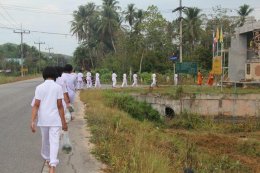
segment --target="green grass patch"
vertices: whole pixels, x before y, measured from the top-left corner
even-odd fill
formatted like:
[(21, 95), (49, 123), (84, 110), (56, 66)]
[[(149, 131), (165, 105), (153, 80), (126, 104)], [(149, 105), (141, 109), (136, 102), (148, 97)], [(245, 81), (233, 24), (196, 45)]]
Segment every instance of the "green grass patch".
[[(230, 157), (224, 153), (217, 154), (197, 145), (189, 136), (180, 134), (166, 127), (158, 126), (158, 122), (144, 116), (143, 118), (133, 116), (136, 112), (137, 114), (147, 109), (145, 105), (141, 110), (134, 110), (141, 103), (134, 103), (130, 108), (122, 104), (127, 104), (132, 100), (126, 95), (115, 94), (110, 91), (100, 91), (95, 90), (91, 91), (83, 91), (81, 94), (81, 100), (86, 103), (86, 119), (93, 135), (91, 140), (96, 146), (93, 152), (96, 157), (108, 165), (106, 172), (117, 173), (162, 173), (183, 172), (184, 168), (191, 168), (196, 172), (204, 173), (213, 172), (252, 172), (252, 170), (237, 160)], [(199, 119), (195, 125), (190, 125), (195, 129), (204, 123)]]
[(160, 123), (162, 121), (161, 120), (159, 112), (153, 109), (152, 109), (151, 105), (145, 102), (141, 102), (137, 101), (132, 97), (126, 94), (118, 93), (108, 92), (104, 95), (106, 96), (107, 104), (108, 106), (113, 107), (117, 107), (117, 108), (126, 112), (130, 114), (132, 117), (141, 121), (147, 120), (156, 122)]

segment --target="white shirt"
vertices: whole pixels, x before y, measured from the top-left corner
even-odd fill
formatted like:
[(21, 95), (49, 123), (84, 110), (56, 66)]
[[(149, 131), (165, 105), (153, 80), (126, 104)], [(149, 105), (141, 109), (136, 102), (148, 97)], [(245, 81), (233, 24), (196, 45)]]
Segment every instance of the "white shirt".
[(126, 80), (126, 74), (123, 74), (123, 79)]
[(156, 74), (152, 74), (152, 78), (155, 79), (156, 78)]
[(80, 71), (77, 75), (77, 79), (78, 81), (82, 81), (83, 75)]
[(60, 127), (62, 126), (60, 117), (57, 105), (57, 100), (59, 99), (63, 99), (63, 94), (62, 87), (56, 83), (52, 80), (46, 80), (41, 84), (36, 87), (35, 94), (35, 99), (40, 100), (40, 106), (38, 112), (38, 126), (53, 126)]
[(96, 79), (99, 79), (99, 73), (96, 73)]
[(137, 74), (134, 74), (133, 76), (133, 80), (137, 80)]
[[(62, 87), (63, 93), (63, 94), (68, 93), (68, 92), (65, 81), (64, 81), (62, 77), (58, 77), (56, 80), (56, 83), (60, 85)], [(66, 108), (66, 104), (64, 99), (62, 99), (62, 104), (63, 102), (64, 111)]]
[(112, 80), (116, 80), (117, 76), (114, 72), (112, 75)]
[(89, 72), (87, 72), (86, 77), (87, 80), (91, 80), (91, 73)]
[(76, 90), (76, 76), (74, 74), (64, 73), (63, 72), (62, 77), (67, 87), (68, 92), (75, 92)]

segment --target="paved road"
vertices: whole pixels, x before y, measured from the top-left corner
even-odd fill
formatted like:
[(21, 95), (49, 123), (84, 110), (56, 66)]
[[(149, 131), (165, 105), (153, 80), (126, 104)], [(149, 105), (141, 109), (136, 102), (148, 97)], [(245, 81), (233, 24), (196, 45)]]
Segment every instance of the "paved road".
[(29, 128), (30, 120), (31, 107), (30, 106), (31, 101), (34, 94), (35, 87), (43, 80), (40, 79), (33, 79), (35, 80), (30, 80), (8, 84), (0, 85), (0, 173), (40, 173), (43, 165), (43, 161), (40, 156), (39, 152), (40, 152), (41, 141), (39, 129), (36, 134), (32, 134)]

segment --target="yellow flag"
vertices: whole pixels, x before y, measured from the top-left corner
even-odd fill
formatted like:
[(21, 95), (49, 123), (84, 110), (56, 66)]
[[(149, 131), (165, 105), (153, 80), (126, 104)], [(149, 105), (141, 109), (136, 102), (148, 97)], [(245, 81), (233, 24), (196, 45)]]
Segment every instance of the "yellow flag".
[(220, 36), (219, 35), (220, 39), (219, 37), (220, 43), (223, 43), (223, 31), (221, 27)]
[(217, 41), (218, 43), (219, 37), (219, 29), (217, 28), (215, 39), (216, 37)]

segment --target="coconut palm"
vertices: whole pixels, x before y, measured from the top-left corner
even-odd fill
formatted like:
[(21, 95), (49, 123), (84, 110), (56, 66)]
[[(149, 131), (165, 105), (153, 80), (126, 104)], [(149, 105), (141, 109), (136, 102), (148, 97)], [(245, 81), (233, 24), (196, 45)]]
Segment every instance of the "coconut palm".
[(73, 12), (73, 20), (71, 23), (71, 31), (73, 35), (76, 35), (79, 41), (83, 41), (90, 40), (91, 34), (92, 36), (93, 26), (95, 25), (91, 25), (95, 22), (93, 22), (96, 11), (95, 10), (96, 7), (94, 3), (88, 3), (88, 4), (84, 6), (80, 5), (78, 10)]
[(137, 35), (140, 34), (140, 25), (142, 22), (145, 16), (144, 17), (145, 12), (143, 10), (139, 9), (136, 13), (135, 15), (136, 17), (136, 21), (134, 27), (134, 31)]
[(239, 24), (240, 22), (239, 26), (243, 26), (245, 22), (245, 19), (248, 15), (254, 11), (254, 9), (252, 8), (250, 8), (250, 6), (246, 4), (245, 4), (241, 6), (240, 6), (238, 11), (237, 9), (237, 12), (240, 17), (240, 20)]
[(127, 11), (125, 12), (126, 14), (125, 19), (129, 24), (131, 28), (131, 32), (132, 31), (132, 27), (134, 23), (135, 17), (136, 16), (135, 13), (136, 15), (134, 4), (129, 4), (127, 7)]
[(198, 39), (200, 35), (201, 29), (202, 20), (201, 19), (203, 15), (199, 13), (202, 12), (200, 11), (202, 10), (195, 7), (191, 8), (188, 8), (184, 9), (184, 13), (186, 16), (184, 19), (183, 25), (184, 31), (184, 39), (186, 36), (186, 38), (192, 45), (192, 50), (194, 47), (195, 43)]
[(112, 47), (114, 51), (115, 52), (116, 52), (115, 41), (115, 34), (120, 25), (120, 20), (119, 15), (117, 11), (119, 9), (118, 5), (117, 7), (118, 1), (114, 0), (103, 0), (103, 2), (101, 14), (101, 18), (100, 25), (98, 31), (100, 32), (102, 41), (109, 47), (113, 46)]

